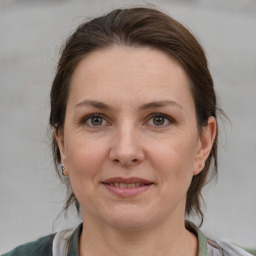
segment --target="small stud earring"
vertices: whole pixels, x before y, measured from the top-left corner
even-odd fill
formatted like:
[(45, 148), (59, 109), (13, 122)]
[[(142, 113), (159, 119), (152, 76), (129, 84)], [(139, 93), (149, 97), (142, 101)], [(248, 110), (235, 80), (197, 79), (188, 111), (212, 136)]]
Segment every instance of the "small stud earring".
[(64, 173), (65, 168), (64, 164), (61, 164), (62, 175), (65, 176)]

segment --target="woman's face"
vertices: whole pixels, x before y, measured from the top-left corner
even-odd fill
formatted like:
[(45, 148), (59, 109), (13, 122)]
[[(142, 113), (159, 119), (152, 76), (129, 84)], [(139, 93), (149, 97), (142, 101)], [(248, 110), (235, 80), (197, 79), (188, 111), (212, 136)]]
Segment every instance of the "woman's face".
[[(211, 145), (207, 145), (207, 136), (199, 137), (197, 128), (195, 108), (190, 89), (190, 81), (182, 67), (171, 57), (160, 51), (148, 48), (116, 47), (95, 51), (84, 58), (77, 66), (72, 77), (65, 118), (64, 131), (56, 134), (60, 149), (62, 162), (65, 166), (65, 174), (69, 176), (74, 193), (81, 206), (82, 214), (84, 220), (103, 224), (122, 229), (136, 229), (170, 221), (176, 222), (184, 219), (186, 194), (191, 182), (192, 177), (200, 172)], [(213, 142), (211, 137), (208, 141)]]

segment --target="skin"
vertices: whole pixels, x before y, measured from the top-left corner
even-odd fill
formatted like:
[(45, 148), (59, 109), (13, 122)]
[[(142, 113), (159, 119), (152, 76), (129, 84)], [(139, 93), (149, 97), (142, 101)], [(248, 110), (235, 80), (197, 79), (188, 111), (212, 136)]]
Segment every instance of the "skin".
[[(190, 255), (197, 255), (197, 238), (184, 227), (186, 194), (191, 182), (193, 175), (197, 175), (202, 169), (211, 149), (216, 131), (216, 123), (214, 118), (210, 116), (207, 126), (203, 128), (202, 135), (198, 133), (194, 103), (190, 89), (190, 80), (181, 66), (173, 58), (158, 50), (141, 47), (136, 48), (120, 46), (114, 46), (110, 48), (95, 51), (86, 56), (77, 66), (72, 77), (65, 118), (64, 129), (55, 132), (61, 154), (62, 162), (65, 166), (64, 174), (69, 176), (73, 190), (80, 204), (84, 226), (80, 240), (80, 255), (84, 256), (95, 255)], [(139, 177), (150, 181), (154, 184), (146, 191), (135, 196), (124, 198), (112, 193), (101, 182), (113, 177)], [(100, 114), (101, 116), (91, 117), (90, 114)]]

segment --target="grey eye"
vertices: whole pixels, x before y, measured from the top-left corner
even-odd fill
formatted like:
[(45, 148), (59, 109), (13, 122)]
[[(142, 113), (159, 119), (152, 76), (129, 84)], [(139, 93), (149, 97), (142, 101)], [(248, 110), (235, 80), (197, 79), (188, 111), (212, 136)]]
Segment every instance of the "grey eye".
[(160, 126), (165, 124), (166, 118), (162, 116), (157, 116), (152, 118), (153, 120), (153, 124), (157, 126)]
[(92, 117), (91, 120), (91, 124), (95, 126), (98, 126), (102, 125), (103, 121), (103, 118), (101, 117)]
[(158, 113), (160, 114), (156, 114), (152, 115), (148, 122), (149, 125), (157, 127), (163, 127), (168, 126), (171, 122), (172, 124), (172, 121), (170, 117), (164, 114)]
[(87, 117), (84, 122), (88, 125), (94, 127), (98, 126), (102, 126), (106, 125), (107, 122), (106, 121), (101, 115), (91, 115)]

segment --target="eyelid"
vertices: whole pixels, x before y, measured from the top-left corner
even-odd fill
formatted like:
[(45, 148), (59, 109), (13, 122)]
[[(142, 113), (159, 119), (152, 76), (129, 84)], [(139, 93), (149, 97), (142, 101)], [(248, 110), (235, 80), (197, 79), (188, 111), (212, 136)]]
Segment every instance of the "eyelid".
[(104, 126), (106, 125), (95, 126), (87, 124), (86, 122), (91, 118), (99, 117), (103, 119), (103, 121), (104, 119), (106, 123), (110, 123), (109, 122), (106, 117), (106, 116), (100, 113), (90, 113), (92, 114), (85, 115), (85, 116), (81, 118), (80, 123), (83, 125), (87, 125), (89, 127), (99, 128), (103, 126)]
[[(100, 113), (93, 113), (83, 116), (79, 122), (79, 123), (83, 125), (87, 125), (88, 127), (92, 127), (96, 128), (97, 127), (99, 128), (110, 124), (110, 120), (104, 114)], [(149, 114), (146, 118), (146, 120), (145, 124), (147, 125), (150, 120), (155, 117), (157, 117), (159, 116), (164, 118), (168, 120), (169, 123), (166, 125), (158, 125), (160, 126), (154, 125), (154, 127), (158, 128), (162, 128), (168, 126), (169, 124), (173, 124), (177, 123), (175, 119), (169, 115), (159, 112)], [(104, 119), (107, 124), (105, 125), (96, 126), (90, 125), (86, 123), (88, 119), (93, 118), (94, 117), (99, 117), (103, 119)]]
[(160, 126), (154, 125), (154, 127), (158, 128), (162, 128), (168, 126), (170, 124), (175, 124), (176, 122), (176, 120), (172, 117), (166, 114), (159, 112), (155, 112), (157, 113), (152, 113), (149, 115), (148, 116), (146, 120), (147, 120), (146, 123), (148, 123), (152, 118), (157, 117), (159, 116), (164, 118), (168, 120), (169, 123), (166, 125), (158, 125)]

